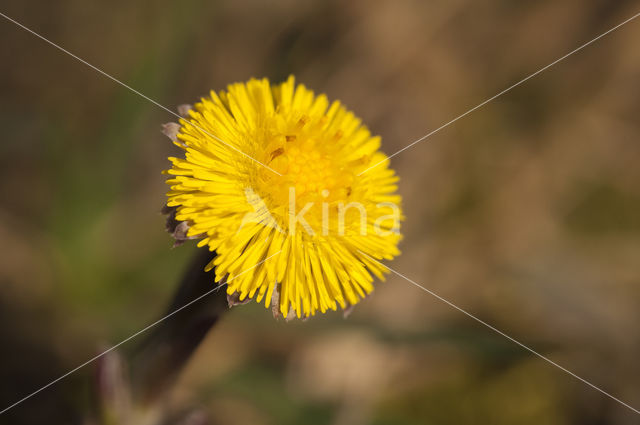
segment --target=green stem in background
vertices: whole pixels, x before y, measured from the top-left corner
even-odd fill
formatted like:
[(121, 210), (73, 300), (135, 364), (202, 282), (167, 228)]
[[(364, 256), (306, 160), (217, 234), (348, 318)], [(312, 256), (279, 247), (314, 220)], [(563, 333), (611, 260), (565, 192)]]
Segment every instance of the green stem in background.
[(124, 356), (114, 351), (100, 358), (97, 365), (95, 379), (95, 388), (98, 405), (97, 421), (89, 420), (84, 423), (105, 425), (129, 423), (140, 425), (167, 423), (167, 413), (164, 402), (171, 388), (206, 335), (229, 308), (226, 291), (222, 288), (212, 291), (214, 283), (213, 274), (204, 271), (206, 265), (211, 261), (213, 254), (207, 250), (198, 250), (164, 313), (160, 317), (166, 319), (159, 322), (132, 350), (129, 355)]

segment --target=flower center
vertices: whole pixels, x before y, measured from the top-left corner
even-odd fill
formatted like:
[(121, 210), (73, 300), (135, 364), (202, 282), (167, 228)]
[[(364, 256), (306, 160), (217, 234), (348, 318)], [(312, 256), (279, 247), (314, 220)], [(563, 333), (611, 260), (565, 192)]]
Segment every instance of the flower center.
[[(315, 230), (322, 220), (322, 214), (327, 214), (336, 209), (339, 203), (348, 203), (352, 193), (352, 185), (354, 181), (354, 174), (346, 168), (339, 153), (331, 152), (331, 147), (309, 137), (302, 138), (298, 135), (283, 136), (271, 143), (266, 151), (266, 164), (282, 175), (278, 175), (267, 169), (262, 170), (258, 190), (267, 203), (272, 214), (277, 213), (283, 223), (288, 220), (287, 216), (292, 213), (297, 214), (306, 207), (305, 218)], [(289, 211), (292, 201), (295, 202), (295, 211)]]

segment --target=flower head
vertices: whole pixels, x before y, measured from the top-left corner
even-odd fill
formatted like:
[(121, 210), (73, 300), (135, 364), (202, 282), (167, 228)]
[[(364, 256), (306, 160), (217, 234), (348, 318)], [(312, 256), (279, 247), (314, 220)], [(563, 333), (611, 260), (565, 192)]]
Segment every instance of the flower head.
[(202, 238), (197, 245), (218, 252), (207, 269), (215, 269), (215, 280), (221, 284), (226, 277), (228, 294), (241, 301), (254, 298), (259, 302), (264, 299), (267, 308), (271, 303), (285, 318), (293, 312), (299, 318), (355, 304), (373, 290), (373, 274), (383, 280), (386, 269), (373, 259), (391, 259), (398, 254), (400, 210), (396, 184), (397, 178), (388, 165), (388, 158), (379, 151), (380, 137), (373, 137), (361, 121), (338, 102), (330, 103), (325, 95), (317, 95), (290, 77), (286, 82), (273, 86), (265, 79), (233, 84), (220, 93), (213, 92), (194, 106), (173, 130), (173, 142), (185, 151), (184, 158), (170, 158), (168, 206), (175, 209), (175, 220), (186, 223), (183, 238)]

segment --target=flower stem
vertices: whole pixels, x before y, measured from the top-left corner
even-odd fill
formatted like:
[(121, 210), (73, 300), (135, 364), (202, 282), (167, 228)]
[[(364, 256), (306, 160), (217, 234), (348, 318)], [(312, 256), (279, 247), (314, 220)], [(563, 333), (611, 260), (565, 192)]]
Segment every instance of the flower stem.
[[(174, 383), (194, 352), (212, 327), (228, 309), (226, 291), (222, 288), (207, 295), (159, 323), (134, 350), (130, 363), (132, 394), (134, 402), (138, 405), (148, 405), (158, 401)], [(205, 250), (198, 250), (188, 268), (163, 317), (181, 308), (214, 289), (214, 275), (203, 270), (215, 254)]]

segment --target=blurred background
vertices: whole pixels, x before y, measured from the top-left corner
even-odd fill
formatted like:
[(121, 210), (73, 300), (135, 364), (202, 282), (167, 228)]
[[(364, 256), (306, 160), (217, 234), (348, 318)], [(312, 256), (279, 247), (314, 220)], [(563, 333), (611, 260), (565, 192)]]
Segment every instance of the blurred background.
[[(390, 266), (634, 406), (640, 407), (640, 122), (640, 22), (632, 22), (394, 158), (405, 209), (403, 254)], [(383, 141), (383, 148), (389, 155), (638, 12), (639, 2), (599, 0), (374, 2), (307, 1), (205, 1), (23, 2), (8, 0), (1, 11), (171, 109), (252, 76), (279, 81), (291, 73), (308, 86), (348, 105)], [(166, 190), (161, 173), (176, 150), (159, 130), (173, 116), (7, 21), (0, 18), (0, 241), (0, 409), (14, 402), (152, 322), (161, 314), (195, 251), (192, 243), (173, 249), (160, 212)], [(253, 303), (232, 309), (205, 339), (166, 402), (172, 411), (199, 409), (191, 424), (208, 415), (212, 424), (637, 424), (639, 416), (393, 274), (345, 320), (336, 312), (301, 323), (272, 320), (271, 312)], [(81, 377), (92, 374), (93, 364), (1, 415), (0, 423), (73, 423), (87, 391)]]

